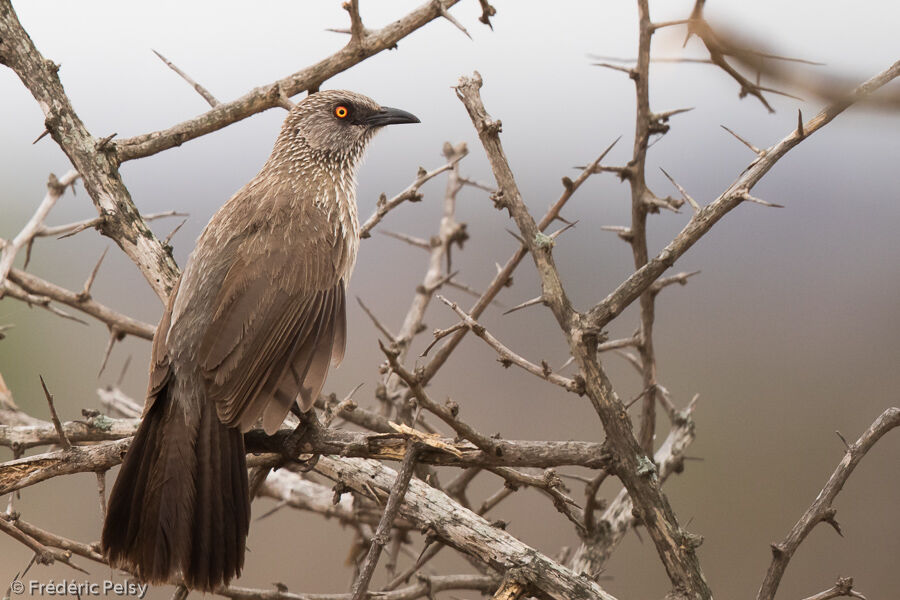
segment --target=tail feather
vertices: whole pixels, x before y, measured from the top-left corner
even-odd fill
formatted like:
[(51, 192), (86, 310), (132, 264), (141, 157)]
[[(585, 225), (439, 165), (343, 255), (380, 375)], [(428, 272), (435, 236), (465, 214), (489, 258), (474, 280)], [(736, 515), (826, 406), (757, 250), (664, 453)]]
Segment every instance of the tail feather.
[(102, 547), (111, 565), (128, 569), (148, 583), (170, 583), (181, 577), (189, 588), (209, 591), (239, 575), (243, 565), (245, 540), (249, 526), (249, 496), (243, 439), (239, 431), (220, 424), (213, 406), (201, 401), (199, 415), (192, 414), (171, 398), (172, 385), (163, 389), (145, 415), (126, 457), (111, 494), (102, 536)]

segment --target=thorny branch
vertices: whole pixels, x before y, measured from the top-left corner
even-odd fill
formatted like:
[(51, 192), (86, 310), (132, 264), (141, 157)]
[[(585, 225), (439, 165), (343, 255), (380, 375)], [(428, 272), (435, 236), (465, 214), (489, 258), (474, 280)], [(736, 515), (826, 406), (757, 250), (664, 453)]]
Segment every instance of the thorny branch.
[[(85, 420), (61, 424), (62, 433), (75, 445), (68, 450), (44, 453), (0, 463), (0, 496), (57, 476), (108, 469), (120, 463), (138, 423), (135, 419), (112, 419), (101, 414), (88, 412)], [(465, 466), (510, 466), (553, 467), (568, 465), (602, 468), (608, 461), (600, 443), (560, 441), (562, 442), (504, 440), (496, 445), (503, 451), (487, 452), (469, 444), (443, 438), (440, 443), (455, 451), (450, 453), (430, 448), (421, 451), (417, 460), (426, 464)], [(394, 460), (401, 460), (405, 453), (406, 442), (403, 433), (370, 434), (325, 428), (312, 424), (299, 449), (305, 454), (332, 454)], [(0, 425), (0, 445), (19, 450), (60, 442), (59, 430), (50, 422), (25, 425)], [(271, 437), (253, 429), (244, 436), (249, 453), (278, 453), (291, 431), (285, 429)], [(265, 457), (257, 461), (266, 463), (275, 460)]]
[(477, 71), (473, 78), (462, 77), (456, 89), (458, 96), (465, 106), (486, 151), (500, 191), (498, 205), (508, 211), (518, 227), (540, 276), (543, 296), (565, 336), (585, 381), (585, 391), (601, 419), (607, 437), (606, 443), (617, 459), (613, 470), (630, 494), (637, 512), (646, 525), (675, 590), (690, 597), (711, 598), (711, 593), (701, 570), (695, 551), (697, 544), (688, 532), (681, 528), (667, 499), (661, 491), (656, 468), (644, 452), (631, 432), (630, 421), (608, 378), (596, 360), (595, 349), (599, 330), (585, 327), (582, 316), (576, 312), (569, 301), (552, 257), (552, 243), (548, 242), (548, 236), (541, 234), (525, 205), (499, 139), (500, 123), (489, 116), (480, 97), (481, 78)]
[(720, 219), (747, 199), (749, 192), (781, 158), (805, 139), (829, 123), (850, 106), (868, 96), (900, 75), (900, 60), (856, 88), (838, 101), (827, 106), (814, 117), (802, 125), (802, 133), (799, 128), (793, 131), (780, 141), (764, 151), (764, 155), (757, 157), (728, 188), (714, 201), (695, 213), (681, 232), (658, 254), (630, 276), (603, 300), (588, 311), (586, 315), (587, 322), (593, 327), (602, 328), (615, 318), (647, 289), (667, 269), (714, 226)]
[[(118, 160), (122, 162), (152, 155), (218, 130), (255, 114), (281, 105), (281, 96), (291, 97), (304, 91), (316, 91), (323, 83), (337, 74), (382, 51), (395, 47), (399, 41), (430, 22), (443, 16), (442, 12), (457, 4), (460, 0), (427, 1), (408, 14), (378, 30), (364, 31), (338, 52), (308, 67), (270, 84), (256, 88), (234, 101), (221, 103), (205, 113), (167, 129), (120, 140), (115, 144)], [(363, 27), (360, 20), (358, 27)]]
[[(757, 596), (757, 600), (772, 600), (775, 596), (782, 577), (791, 559), (799, 546), (816, 525), (820, 523), (828, 523), (841, 535), (841, 531), (835, 518), (836, 510), (831, 505), (856, 467), (862, 459), (880, 438), (893, 429), (900, 426), (900, 408), (893, 407), (884, 411), (860, 437), (857, 441), (847, 447), (844, 456), (814, 501), (797, 522), (783, 541), (772, 545), (773, 558)], [(852, 589), (852, 578), (848, 584)]]
[(368, 586), (382, 551), (389, 540), (390, 533), (413, 474), (414, 469), (420, 448), (416, 442), (412, 442), (407, 450), (386, 504), (384, 512), (373, 537), (366, 557), (354, 587), (352, 600), (364, 600), (368, 595)]

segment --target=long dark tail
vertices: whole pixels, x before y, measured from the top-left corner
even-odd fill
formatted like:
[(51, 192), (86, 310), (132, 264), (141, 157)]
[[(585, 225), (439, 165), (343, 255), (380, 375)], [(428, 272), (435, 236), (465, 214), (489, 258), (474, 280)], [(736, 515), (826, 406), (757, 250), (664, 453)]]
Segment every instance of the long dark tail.
[(239, 430), (223, 426), (210, 403), (203, 402), (198, 416), (195, 411), (185, 411), (181, 404), (171, 399), (171, 385), (163, 389), (145, 416), (133, 440), (111, 494), (102, 534), (102, 548), (111, 565), (129, 570), (146, 582), (158, 584), (177, 582), (179, 572), (188, 588), (209, 591), (239, 575), (243, 565), (250, 510), (247, 473), (243, 438)]

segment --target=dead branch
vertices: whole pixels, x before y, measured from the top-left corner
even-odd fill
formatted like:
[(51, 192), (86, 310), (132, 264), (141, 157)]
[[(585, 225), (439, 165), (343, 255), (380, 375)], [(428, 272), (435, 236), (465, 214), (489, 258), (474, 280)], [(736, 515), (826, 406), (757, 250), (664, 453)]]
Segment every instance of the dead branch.
[(674, 587), (703, 599), (711, 598), (711, 593), (701, 570), (695, 550), (697, 544), (688, 542), (690, 534), (681, 528), (667, 499), (660, 489), (657, 469), (632, 434), (629, 420), (608, 378), (597, 362), (595, 351), (599, 329), (590, 327), (573, 308), (566, 294), (552, 257), (552, 244), (548, 244), (527, 210), (499, 140), (500, 123), (490, 118), (480, 97), (481, 78), (477, 71), (473, 78), (461, 78), (456, 93), (465, 106), (487, 154), (502, 197), (502, 207), (508, 210), (519, 230), (541, 278), (542, 294), (565, 336), (585, 381), (585, 391), (601, 420), (607, 436), (606, 443), (617, 459), (614, 471), (628, 491), (635, 505), (635, 510), (645, 524)]
[[(894, 407), (884, 411), (860, 437), (857, 441), (848, 446), (843, 458), (830, 477), (820, 493), (794, 526), (783, 541), (772, 545), (772, 561), (757, 596), (757, 600), (772, 600), (775, 596), (782, 577), (791, 559), (799, 546), (816, 525), (823, 522), (828, 523), (840, 533), (835, 517), (836, 511), (831, 505), (856, 467), (874, 445), (888, 432), (900, 425), (900, 408)], [(852, 578), (848, 584), (852, 589)]]
[(362, 44), (350, 43), (339, 51), (308, 67), (270, 84), (256, 88), (234, 101), (221, 103), (205, 113), (167, 129), (120, 140), (116, 143), (117, 158), (122, 162), (152, 155), (218, 130), (265, 110), (281, 105), (282, 96), (292, 97), (304, 91), (317, 90), (322, 83), (381, 51), (395, 47), (399, 41), (435, 19), (442, 17), (441, 10), (447, 10), (460, 0), (441, 0), (441, 2), (426, 2), (408, 14), (378, 30), (367, 31)]
[(438, 294), (438, 298), (454, 311), (463, 321), (467, 328), (471, 330), (499, 354), (499, 362), (505, 367), (514, 364), (528, 372), (549, 382), (564, 388), (568, 391), (580, 394), (584, 391), (583, 383), (576, 379), (571, 379), (552, 372), (546, 361), (542, 361), (543, 366), (531, 362), (511, 350), (494, 337), (490, 332), (466, 313), (455, 303), (448, 300)]
[(148, 340), (152, 340), (156, 327), (115, 311), (89, 297), (84, 296), (78, 292), (73, 292), (29, 273), (13, 268), (9, 273), (9, 281), (14, 283), (30, 295), (36, 297), (39, 301), (45, 298), (47, 302), (54, 301), (72, 307), (92, 317), (123, 334), (131, 335)]
[(160, 53), (155, 50), (151, 51), (171, 69), (189, 84), (213, 108), (221, 103), (205, 88), (194, 80), (182, 70), (170, 61)]
[[(514, 537), (461, 506), (443, 493), (414, 478), (410, 483), (405, 501), (400, 510), (401, 515), (423, 527), (428, 526), (447, 543), (502, 572), (517, 568), (530, 575), (536, 587), (550, 597), (565, 600), (573, 598), (612, 600), (615, 599), (596, 584), (576, 575), (536, 550), (525, 545)], [(372, 486), (386, 495), (396, 481), (397, 473), (378, 462), (359, 459), (336, 459), (322, 456), (315, 470), (336, 482), (342, 482), (359, 493), (366, 493), (366, 486)]]
[(30, 248), (34, 239), (44, 227), (44, 221), (53, 207), (68, 187), (73, 185), (79, 177), (78, 171), (71, 170), (58, 180), (55, 175), (51, 174), (47, 185), (47, 194), (31, 218), (11, 242), (0, 240), (0, 293), (2, 293), (6, 279), (14, 262), (17, 252), (24, 247)]
[(382, 550), (389, 540), (391, 529), (409, 485), (420, 449), (419, 445), (413, 441), (407, 450), (403, 460), (395, 482), (391, 489), (384, 512), (376, 530), (375, 536), (371, 540), (369, 550), (354, 586), (352, 600), (364, 600), (368, 595), (368, 586), (380, 556)]
[(779, 142), (765, 150), (765, 155), (754, 160), (730, 186), (713, 202), (705, 206), (694, 215), (678, 236), (644, 266), (637, 270), (604, 299), (586, 313), (587, 320), (593, 327), (602, 328), (626, 308), (666, 270), (717, 223), (725, 215), (743, 202), (748, 191), (752, 189), (779, 160), (802, 141), (829, 123), (850, 106), (866, 97), (900, 75), (900, 60), (887, 69), (860, 85), (842, 99), (827, 106), (814, 117), (804, 124), (805, 136), (794, 130)]
[(371, 231), (384, 217), (387, 213), (406, 201), (419, 201), (422, 197), (418, 192), (419, 188), (427, 182), (440, 174), (453, 169), (456, 164), (467, 155), (468, 151), (463, 143), (460, 152), (450, 156), (448, 163), (431, 171), (426, 171), (421, 168), (416, 178), (408, 187), (389, 200), (384, 195), (378, 200), (376, 211), (360, 226), (360, 237), (364, 239), (371, 235)]

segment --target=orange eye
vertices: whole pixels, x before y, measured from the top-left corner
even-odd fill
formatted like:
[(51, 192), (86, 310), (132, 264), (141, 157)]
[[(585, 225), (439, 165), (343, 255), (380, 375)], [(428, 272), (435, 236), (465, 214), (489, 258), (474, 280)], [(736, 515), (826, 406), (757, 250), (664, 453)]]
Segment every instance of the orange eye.
[(340, 105), (335, 108), (334, 113), (337, 118), (342, 119), (346, 118), (350, 112), (346, 106)]

